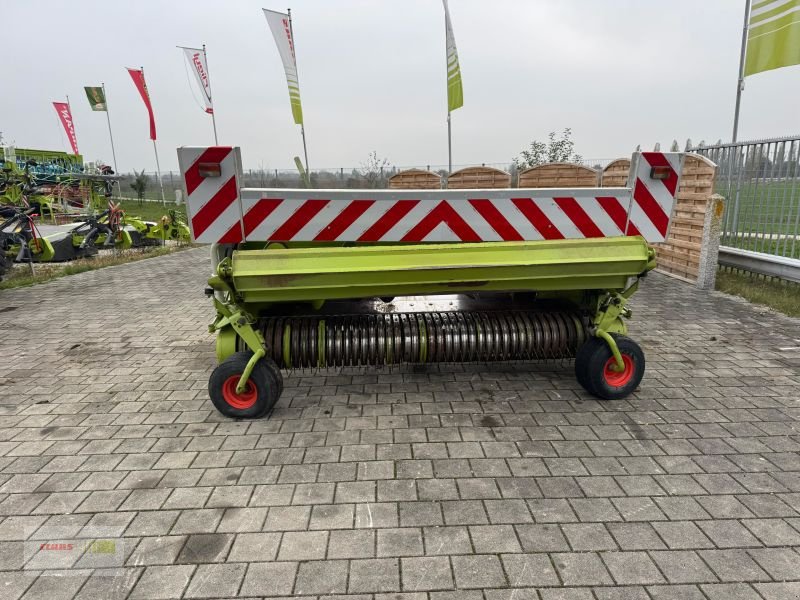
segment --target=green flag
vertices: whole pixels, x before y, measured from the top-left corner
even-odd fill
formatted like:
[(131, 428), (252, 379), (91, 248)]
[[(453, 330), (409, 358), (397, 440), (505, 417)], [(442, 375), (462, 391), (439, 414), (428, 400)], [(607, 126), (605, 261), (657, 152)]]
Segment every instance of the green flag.
[(755, 0), (751, 8), (745, 67), (745, 76), (783, 67), (800, 64), (800, 0)]
[(107, 106), (104, 91), (102, 87), (84, 87), (88, 100), (93, 111), (107, 111)]
[(450, 18), (447, 0), (443, 0), (445, 15), (446, 39), (447, 77), (448, 103), (448, 113), (464, 105), (463, 104), (463, 93), (460, 69), (454, 35)]

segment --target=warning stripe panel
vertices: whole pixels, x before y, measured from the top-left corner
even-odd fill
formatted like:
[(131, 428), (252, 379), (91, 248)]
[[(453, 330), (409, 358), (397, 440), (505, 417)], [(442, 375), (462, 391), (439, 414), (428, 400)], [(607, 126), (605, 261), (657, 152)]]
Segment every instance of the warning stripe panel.
[[(178, 156), (186, 198), (186, 203), (189, 225), (193, 241), (200, 243), (237, 243), (243, 241), (239, 178), (239, 149), (225, 146), (204, 147), (187, 147), (178, 149)], [(202, 176), (199, 170), (204, 163), (218, 167), (218, 176)]]
[[(563, 197), (547, 198), (511, 198), (509, 205), (489, 199), (441, 200), (437, 202), (414, 199), (387, 201), (363, 198), (352, 200), (262, 198), (257, 200), (245, 200), (244, 229), (246, 241), (358, 242), (422, 242), (449, 238), (466, 242), (491, 241), (555, 240), (560, 239), (621, 236), (626, 229), (633, 231), (637, 227), (629, 221), (626, 209), (631, 199), (605, 196), (585, 198)], [(658, 227), (651, 225), (647, 230), (659, 236), (664, 223), (658, 222)], [(648, 213), (637, 205), (639, 219)], [(370, 221), (361, 219), (375, 209)], [(517, 211), (513, 216), (509, 210)]]
[(468, 201), (483, 218), (501, 237), (505, 241), (522, 241), (523, 237), (489, 199), (473, 199)]
[(360, 217), (368, 208), (374, 204), (375, 200), (355, 200), (349, 204), (323, 229), (315, 236), (314, 241), (334, 241)]
[(438, 204), (427, 215), (404, 236), (400, 241), (405, 242), (422, 242), (435, 228), (441, 224), (446, 225), (461, 241), (468, 242), (475, 242), (482, 241), (480, 237), (476, 232), (453, 208), (447, 201), (443, 200)]
[(200, 165), (204, 163), (221, 163), (232, 151), (232, 147), (212, 147), (205, 150), (184, 173), (184, 179), (186, 188), (187, 196), (191, 196), (200, 184), (204, 182), (199, 172)]
[(592, 220), (586, 212), (573, 197), (558, 197), (553, 199), (580, 231), (584, 237), (588, 238), (605, 237), (603, 233), (600, 229)]
[[(655, 243), (664, 242), (668, 235), (670, 221), (673, 213), (680, 184), (680, 173), (682, 169), (683, 153), (644, 152), (634, 156), (632, 165), (633, 185), (632, 195), (633, 201), (630, 211), (628, 234), (635, 235), (637, 231), (650, 242)], [(652, 173), (654, 167), (666, 168), (666, 178), (654, 179)]]
[[(202, 243), (277, 242), (409, 242), (458, 241), (462, 242), (548, 240), (640, 235), (652, 243), (666, 239), (679, 182), (683, 156), (679, 153), (646, 152), (634, 154), (631, 174), (632, 188), (464, 190), (319, 190), (239, 189), (237, 173), (241, 170), (238, 147), (180, 148), (179, 156), (187, 198), (187, 210), (194, 240)], [(200, 176), (200, 165), (205, 162), (220, 165), (221, 177)], [(653, 167), (660, 167), (658, 180), (653, 178)]]
[(191, 219), (193, 229), (196, 237), (200, 237), (237, 198), (236, 180), (232, 176), (217, 192)]
[(397, 202), (378, 219), (375, 224), (368, 228), (357, 240), (361, 242), (375, 242), (380, 241), (387, 232), (401, 219), (410, 211), (415, 207), (418, 202), (417, 200), (401, 200)]
[(544, 212), (540, 206), (531, 198), (513, 198), (512, 200), (516, 206), (525, 217), (542, 236), (545, 240), (564, 239), (563, 235)]

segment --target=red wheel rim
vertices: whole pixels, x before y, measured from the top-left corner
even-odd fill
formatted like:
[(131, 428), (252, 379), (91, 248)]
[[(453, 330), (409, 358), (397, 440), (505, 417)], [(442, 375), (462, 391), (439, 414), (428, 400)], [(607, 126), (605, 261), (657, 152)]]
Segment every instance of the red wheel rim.
[(622, 358), (624, 366), (622, 371), (613, 370), (616, 366), (616, 361), (613, 356), (609, 358), (605, 365), (603, 373), (604, 378), (608, 385), (612, 387), (622, 387), (626, 385), (633, 379), (634, 373), (634, 363), (630, 356), (622, 353)]
[(222, 390), (223, 399), (232, 407), (241, 410), (247, 409), (251, 407), (256, 403), (258, 394), (256, 387), (249, 379), (246, 383), (245, 390), (240, 394), (236, 392), (236, 388), (240, 379), (240, 375), (232, 375), (223, 383)]

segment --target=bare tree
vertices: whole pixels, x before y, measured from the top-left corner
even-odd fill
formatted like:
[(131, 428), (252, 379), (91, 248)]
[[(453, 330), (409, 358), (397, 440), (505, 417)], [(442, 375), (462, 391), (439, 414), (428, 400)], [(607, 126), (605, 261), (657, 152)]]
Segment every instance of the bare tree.
[(359, 172), (365, 181), (368, 188), (381, 188), (386, 186), (387, 173), (391, 168), (390, 162), (386, 158), (382, 158), (378, 156), (376, 151), (372, 151), (365, 162), (362, 162)]

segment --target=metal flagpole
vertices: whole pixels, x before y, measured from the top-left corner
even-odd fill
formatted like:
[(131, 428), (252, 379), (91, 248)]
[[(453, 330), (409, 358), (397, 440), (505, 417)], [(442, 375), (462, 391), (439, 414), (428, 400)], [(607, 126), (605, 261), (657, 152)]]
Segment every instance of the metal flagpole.
[(108, 106), (108, 102), (107, 95), (105, 90), (104, 83), (101, 82), (101, 86), (103, 91), (103, 95), (105, 102), (105, 110), (107, 117), (108, 127), (113, 159), (114, 163), (114, 169), (117, 174), (118, 172), (117, 161), (116, 157), (111, 126), (109, 113)]
[(156, 163), (157, 171), (157, 175), (160, 187), (161, 194), (162, 200), (162, 205), (166, 205), (163, 183), (161, 176), (159, 161), (158, 155), (157, 151), (156, 140), (152, 140), (153, 144)]
[[(208, 82), (209, 94), (209, 101), (213, 98), (211, 91), (210, 76), (210, 70), (208, 67), (207, 55), (206, 50), (206, 45), (202, 44), (202, 49), (205, 61), (206, 69), (206, 74)], [(215, 112), (213, 106), (213, 99), (212, 101), (211, 115), (212, 117), (212, 123), (214, 134), (215, 145), (218, 145), (217, 128), (216, 129)]]
[(749, 25), (749, 20), (751, 9), (751, 0), (746, 0), (745, 5), (745, 10), (741, 49), (739, 70), (739, 74), (737, 84), (737, 90), (732, 138), (732, 143), (737, 141), (741, 96), (744, 87), (744, 74)]
[[(156, 140), (154, 139), (152, 140), (153, 144), (155, 157), (157, 170), (157, 175), (161, 193), (162, 201), (162, 205), (166, 205), (163, 183), (161, 176), (159, 160), (157, 151)], [(142, 78), (144, 82), (145, 80), (144, 71), (143, 67), (144, 66), (140, 67), (142, 74)], [(152, 106), (152, 101), (150, 98), (151, 108)], [(148, 92), (148, 98), (149, 96), (149, 90)]]
[[(291, 14), (291, 9), (287, 7), (287, 13), (288, 17), (290, 34), (292, 41), (292, 51), (294, 55), (295, 65), (298, 74), (297, 79), (299, 88), (299, 71), (297, 67), (295, 49), (296, 48), (294, 35), (293, 34)], [(308, 161), (306, 140), (303, 123), (301, 123), (301, 135), (304, 149), (305, 167), (307, 173), (310, 181), (310, 173)]]
[(452, 174), (452, 150), (451, 127), (451, 113), (448, 109), (447, 117), (448, 139), (448, 175)]

